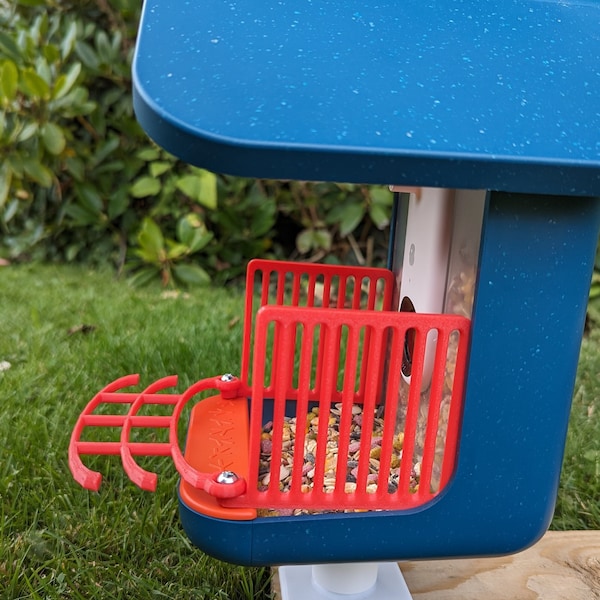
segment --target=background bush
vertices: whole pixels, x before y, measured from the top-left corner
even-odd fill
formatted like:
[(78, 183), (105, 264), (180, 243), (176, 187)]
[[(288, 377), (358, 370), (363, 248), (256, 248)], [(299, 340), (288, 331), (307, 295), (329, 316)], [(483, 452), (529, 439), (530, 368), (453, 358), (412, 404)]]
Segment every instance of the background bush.
[(164, 283), (204, 283), (210, 280), (227, 281), (241, 274), (248, 259), (259, 256), (381, 264), (388, 244), (383, 238), (391, 210), (392, 196), (386, 189), (366, 186), (258, 181), (216, 175), (185, 164), (151, 143), (136, 121), (132, 110), (130, 69), (141, 2), (135, 0), (58, 1), (27, 0), (0, 2), (0, 256), (13, 260), (83, 261), (94, 264), (110, 261), (118, 271), (130, 270), (139, 283), (160, 275)]
[[(140, 0), (0, 0), (0, 259), (111, 263), (119, 273), (127, 271), (139, 284), (159, 276), (165, 284), (224, 282), (238, 277), (251, 257), (272, 257), (384, 265), (388, 245), (386, 237), (393, 197), (384, 187), (320, 183), (260, 181), (217, 175), (185, 164), (153, 145), (136, 121), (132, 107), (130, 70), (141, 4)], [(600, 258), (592, 282), (590, 317), (600, 321)]]

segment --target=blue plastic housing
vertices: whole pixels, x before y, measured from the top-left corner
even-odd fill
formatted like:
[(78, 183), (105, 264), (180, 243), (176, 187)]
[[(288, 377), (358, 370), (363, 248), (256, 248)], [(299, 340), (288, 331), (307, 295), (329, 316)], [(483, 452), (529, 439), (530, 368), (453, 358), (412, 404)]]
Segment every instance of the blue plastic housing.
[(153, 0), (145, 3), (133, 68), (134, 104), (139, 122), (156, 142), (185, 161), (218, 172), (254, 177), (429, 186), (575, 195), (598, 195), (600, 187), (600, 1), (565, 2), (557, 0), (425, 0), (250, 0), (186, 2), (182, 0)]
[(181, 502), (180, 511), (183, 527), (193, 543), (208, 553), (225, 561), (249, 565), (291, 564), (497, 555), (522, 550), (543, 535), (551, 520), (557, 492), (586, 307), (586, 302), (600, 221), (600, 203), (593, 198), (527, 197), (512, 194), (490, 193), (486, 213), (472, 328), (471, 346), (461, 438), (455, 477), (435, 501), (415, 511), (258, 518), (254, 521), (233, 522), (214, 519), (197, 514)]

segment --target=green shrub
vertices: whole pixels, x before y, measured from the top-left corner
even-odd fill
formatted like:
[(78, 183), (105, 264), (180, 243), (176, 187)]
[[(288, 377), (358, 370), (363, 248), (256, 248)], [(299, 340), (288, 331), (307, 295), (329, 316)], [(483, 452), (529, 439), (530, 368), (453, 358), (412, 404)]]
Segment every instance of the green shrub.
[(139, 0), (102, 0), (83, 2), (22, 0), (0, 9), (0, 255), (14, 260), (30, 259), (113, 263), (119, 271), (130, 270), (138, 283), (159, 275), (164, 283), (202, 284), (210, 280), (225, 281), (239, 276), (249, 259), (256, 256), (301, 257), (313, 260), (344, 260), (381, 262), (384, 244), (376, 245), (390, 218), (391, 194), (386, 189), (349, 185), (271, 182), (219, 176), (185, 164), (153, 145), (137, 123), (132, 110), (130, 69), (140, 5)]
[[(128, 183), (143, 164), (134, 151), (147, 141), (133, 118), (130, 99), (128, 62), (132, 51), (131, 42), (126, 42), (124, 25), (111, 31), (112, 14), (100, 14), (91, 3), (79, 5), (77, 10), (63, 2), (45, 11), (19, 4), (3, 11), (0, 41), (0, 103), (2, 107), (0, 145), (2, 169), (0, 177), (0, 211), (6, 252), (13, 257), (30, 254), (39, 258), (115, 260), (114, 251), (120, 249), (123, 254), (137, 217), (128, 192)], [(78, 15), (88, 8), (85, 19)]]
[(588, 311), (588, 318), (595, 324), (600, 324), (600, 244), (597, 249), (596, 256), (589, 294)]

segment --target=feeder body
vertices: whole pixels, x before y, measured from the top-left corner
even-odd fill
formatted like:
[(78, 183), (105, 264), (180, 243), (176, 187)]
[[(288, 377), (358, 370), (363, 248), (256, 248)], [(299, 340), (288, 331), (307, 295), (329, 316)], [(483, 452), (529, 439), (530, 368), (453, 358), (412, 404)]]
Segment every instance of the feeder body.
[(486, 207), (479, 259), (464, 407), (455, 473), (445, 489), (430, 503), (412, 510), (261, 518), (243, 523), (206, 518), (180, 503), (181, 520), (190, 539), (202, 549), (226, 561), (256, 565), (370, 561), (496, 555), (522, 550), (542, 537), (550, 522), (557, 492), (580, 343), (584, 325), (588, 291), (600, 219), (600, 202), (591, 198), (566, 199), (490, 193)]
[[(213, 515), (194, 509), (186, 485), (224, 494), (230, 480), (243, 491), (242, 479), (190, 470), (179, 450), (160, 445), (153, 453), (171, 453), (181, 474), (180, 511), (183, 527), (194, 544), (221, 560), (249, 565), (337, 563), (493, 555), (520, 551), (541, 537), (550, 523), (555, 501), (600, 222), (600, 159), (598, 98), (600, 94), (600, 4), (528, 1), (499, 4), (490, 0), (462, 2), (282, 2), (266, 5), (257, 0), (188, 2), (157, 0), (144, 5), (133, 68), (134, 105), (139, 122), (156, 142), (180, 158), (213, 171), (253, 177), (386, 184), (454, 191), (454, 229), (450, 240), (430, 239), (444, 254), (443, 262), (432, 262), (434, 272), (447, 265), (445, 285), (433, 294), (441, 311), (452, 314), (452, 277), (460, 271), (460, 235), (480, 227), (481, 235), (472, 248), (476, 271), (465, 376), (461, 380), (459, 427), (449, 476), (427, 501), (397, 510), (254, 518), (253, 508), (228, 508), (232, 495), (220, 502)], [(226, 382), (214, 381), (221, 395), (214, 402), (239, 400), (252, 435), (251, 381), (255, 369), (253, 316), (245, 325), (241, 394), (234, 394)], [(410, 258), (410, 207), (405, 201), (398, 206), (391, 266), (400, 283), (392, 302), (394, 315), (402, 305), (402, 267)], [(125, 440), (106, 451), (120, 455), (141, 486), (151, 488), (155, 481), (131, 462), (144, 449)], [(83, 468), (79, 480), (95, 487), (100, 481)], [(80, 469), (78, 450), (90, 449), (74, 439), (73, 464)], [(121, 420), (125, 433), (139, 421), (128, 415)], [(179, 413), (186, 394), (169, 398)], [(239, 520), (227, 519), (227, 510), (247, 512)], [(274, 412), (283, 410), (274, 381)], [(278, 307), (264, 315), (291, 315)], [(421, 359), (434, 346), (421, 343)], [(444, 236), (444, 217), (434, 229)], [(152, 385), (145, 395), (157, 401)], [(135, 409), (146, 401), (141, 393)], [(159, 426), (175, 426), (165, 418)]]

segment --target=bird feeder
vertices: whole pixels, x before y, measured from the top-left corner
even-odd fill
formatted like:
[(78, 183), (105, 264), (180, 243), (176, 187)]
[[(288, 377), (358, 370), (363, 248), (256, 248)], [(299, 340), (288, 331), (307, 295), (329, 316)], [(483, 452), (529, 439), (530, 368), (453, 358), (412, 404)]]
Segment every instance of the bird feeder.
[[(137, 454), (170, 455), (182, 477), (179, 489), (181, 523), (195, 546), (220, 559), (246, 565), (291, 565), (281, 569), (283, 597), (410, 597), (392, 560), (482, 556), (514, 553), (536, 542), (547, 529), (554, 509), (600, 221), (600, 5), (593, 2), (438, 2), (434, 3), (205, 1), (200, 4), (155, 0), (144, 5), (133, 70), (135, 111), (141, 124), (157, 143), (185, 161), (214, 171), (252, 177), (387, 184), (397, 192), (387, 270), (254, 260), (248, 267), (241, 372), (202, 380), (181, 394), (169, 391), (177, 381), (170, 376), (138, 392), (126, 391), (138, 378), (130, 375), (109, 385), (96, 396), (78, 420), (69, 450), (74, 478), (96, 490), (101, 476), (82, 465), (81, 454), (120, 454), (129, 477), (144, 489), (152, 489), (157, 478), (134, 462)], [(120, 441), (86, 442), (86, 428), (122, 427)], [(137, 442), (136, 428), (168, 429), (168, 443)], [(176, 437), (180, 418), (187, 403), (193, 404), (184, 451)], [(145, 416), (139, 412), (147, 403), (172, 405), (168, 416)], [(108, 416), (95, 409), (102, 403), (127, 404), (127, 412)], [(208, 389), (214, 395), (194, 403)]]

